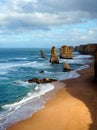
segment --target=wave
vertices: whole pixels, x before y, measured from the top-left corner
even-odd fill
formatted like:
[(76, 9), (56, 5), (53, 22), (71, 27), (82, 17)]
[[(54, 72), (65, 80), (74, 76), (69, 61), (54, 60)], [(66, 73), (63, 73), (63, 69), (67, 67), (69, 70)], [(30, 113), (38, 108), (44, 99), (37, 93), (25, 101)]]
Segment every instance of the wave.
[(30, 83), (27, 81), (18, 80), (13, 83), (13, 84), (18, 86), (18, 85), (22, 86), (27, 87), (35, 86), (37, 84), (35, 83)]
[(6, 74), (11, 70), (12, 71), (16, 71), (16, 69), (14, 68), (19, 67), (35, 67), (35, 66), (37, 62), (38, 61), (33, 61), (33, 62), (19, 63), (0, 63), (0, 74), (2, 75)]
[(27, 66), (32, 65), (37, 63), (37, 61), (33, 61), (33, 62), (20, 63), (0, 63), (0, 69), (7, 69), (15, 67), (23, 66)]
[(94, 57), (91, 55), (78, 55), (73, 57), (75, 58), (73, 59), (77, 58), (81, 58), (79, 59), (84, 58), (82, 59), (89, 58), (87, 59)]
[(92, 61), (92, 60), (86, 58), (86, 59), (85, 61), (82, 57), (81, 59), (79, 58), (76, 58), (72, 59), (60, 59), (60, 63), (64, 63), (65, 62), (70, 64), (74, 64), (85, 65), (83, 64), (88, 63)]
[(0, 130), (4, 130), (4, 129), (8, 127), (14, 123), (18, 122), (19, 121), (27, 118), (31, 116), (33, 116), (31, 115), (40, 109), (42, 109), (44, 107), (45, 101), (49, 99), (49, 96), (48, 99), (43, 99), (41, 96), (50, 91), (54, 89), (54, 85), (53, 85), (49, 83), (47, 84), (42, 84), (36, 85), (35, 90), (34, 92), (29, 92), (26, 97), (24, 97), (21, 101), (13, 103), (14, 104), (8, 104), (1, 107), (6, 111), (2, 113), (4, 114), (1, 114), (0, 117), (0, 128), (2, 127), (2, 129), (0, 129)]
[(28, 57), (16, 57), (18, 58), (14, 58), (7, 60), (10, 61), (24, 61), (28, 59)]
[(22, 63), (21, 62), (19, 63), (0, 63), (0, 69), (9, 69), (15, 67), (35, 67), (40, 68), (38, 67), (43, 68), (41, 67), (45, 68), (43, 67), (47, 68), (48, 66), (49, 64), (50, 66), (50, 62), (47, 66), (47, 63), (39, 63), (38, 61), (28, 62), (30, 61)]

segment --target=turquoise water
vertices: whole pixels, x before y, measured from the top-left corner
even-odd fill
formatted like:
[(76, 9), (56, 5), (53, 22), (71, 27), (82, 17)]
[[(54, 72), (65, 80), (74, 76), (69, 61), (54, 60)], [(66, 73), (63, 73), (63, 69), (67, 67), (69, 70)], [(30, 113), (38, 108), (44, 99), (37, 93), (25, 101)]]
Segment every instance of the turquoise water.
[[(88, 63), (90, 61), (89, 58), (90, 56), (85, 55), (81, 55), (77, 52), (74, 52), (74, 58), (70, 60), (60, 59), (60, 64), (51, 64), (49, 63), (50, 55), (50, 49), (43, 49), (45, 53), (46, 58), (44, 59), (40, 58), (40, 49), (0, 49), (0, 130), (3, 130), (10, 125), (18, 121), (26, 118), (32, 114), (36, 111), (43, 107), (44, 101), (40, 96), (51, 90), (55, 87), (51, 84), (42, 85), (38, 85), (34, 83), (30, 84), (28, 82), (24, 82), (24, 80), (30, 79), (35, 77), (40, 78), (44, 78), (46, 77), (55, 79), (59, 80), (64, 79), (77, 77), (80, 76), (76, 73), (75, 69), (76, 70), (80, 68), (83, 68), (84, 64)], [(63, 72), (63, 65), (65, 62), (69, 63), (70, 67), (75, 71), (70, 72)], [(45, 73), (40, 73), (41, 70), (45, 71), (43, 72)]]

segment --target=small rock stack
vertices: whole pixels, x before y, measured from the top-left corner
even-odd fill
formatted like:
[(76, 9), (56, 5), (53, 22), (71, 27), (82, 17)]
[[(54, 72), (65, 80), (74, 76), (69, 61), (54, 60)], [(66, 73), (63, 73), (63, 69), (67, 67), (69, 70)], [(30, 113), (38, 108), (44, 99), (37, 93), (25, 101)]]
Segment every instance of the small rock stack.
[(72, 59), (73, 55), (72, 54), (73, 48), (71, 47), (69, 47), (65, 45), (61, 47), (60, 50), (60, 58), (65, 59)]
[(63, 70), (66, 71), (70, 71), (71, 70), (69, 64), (67, 63), (65, 63), (63, 67)]
[(45, 55), (43, 50), (40, 51), (41, 55), (41, 58), (45, 58)]
[(97, 80), (97, 46), (94, 53), (94, 70), (95, 76), (95, 80)]
[(58, 64), (59, 62), (58, 56), (56, 50), (56, 48), (54, 47), (52, 47), (51, 52), (50, 63), (53, 63)]

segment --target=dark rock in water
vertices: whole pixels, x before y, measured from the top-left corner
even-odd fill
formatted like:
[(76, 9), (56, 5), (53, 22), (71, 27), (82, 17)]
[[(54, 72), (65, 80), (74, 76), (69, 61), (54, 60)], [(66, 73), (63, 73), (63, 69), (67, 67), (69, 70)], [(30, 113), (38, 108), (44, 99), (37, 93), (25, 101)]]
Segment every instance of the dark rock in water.
[(95, 49), (94, 58), (94, 70), (95, 76), (95, 80), (97, 80), (97, 48)]
[(63, 67), (63, 70), (66, 71), (70, 71), (71, 69), (68, 63), (65, 63)]
[(36, 82), (36, 83), (40, 83), (40, 80), (38, 78), (35, 78), (27, 80), (29, 83)]
[(59, 60), (57, 55), (56, 48), (54, 47), (52, 47), (51, 52), (50, 63), (52, 63), (59, 64)]
[(40, 51), (41, 55), (41, 58), (45, 58), (45, 55), (43, 50)]
[(38, 72), (40, 73), (44, 73), (44, 71), (42, 70), (40, 71)]
[(38, 84), (50, 83), (57, 80), (53, 79), (45, 78), (42, 79), (34, 78), (32, 79), (26, 80), (30, 83), (33, 83), (34, 82)]
[(60, 58), (67, 59), (72, 59), (73, 57), (73, 53), (72, 55), (73, 49), (73, 47), (69, 47), (65, 45), (61, 47), (60, 50)]

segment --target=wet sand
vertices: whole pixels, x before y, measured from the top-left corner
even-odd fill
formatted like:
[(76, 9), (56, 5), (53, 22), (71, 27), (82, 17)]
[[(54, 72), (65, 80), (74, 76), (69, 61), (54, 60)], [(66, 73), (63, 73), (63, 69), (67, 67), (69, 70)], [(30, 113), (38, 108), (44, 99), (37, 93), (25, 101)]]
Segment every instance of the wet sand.
[[(63, 83), (65, 83), (66, 85), (64, 88), (64, 84), (62, 88), (60, 88), (56, 95), (50, 100), (46, 102), (45, 108), (42, 109), (35, 113), (32, 117), (25, 120), (21, 121), (14, 125), (8, 128), (7, 130), (97, 130), (97, 82), (94, 81), (93, 64), (92, 62), (90, 65), (90, 68), (85, 69), (78, 72), (81, 76), (79, 78), (66, 80), (60, 81)], [(56, 86), (60, 86), (60, 83), (57, 84), (55, 83)]]

